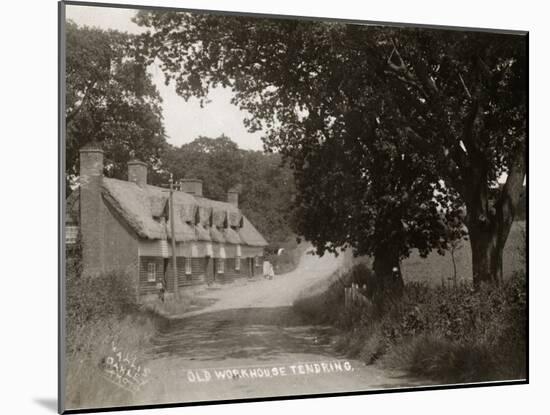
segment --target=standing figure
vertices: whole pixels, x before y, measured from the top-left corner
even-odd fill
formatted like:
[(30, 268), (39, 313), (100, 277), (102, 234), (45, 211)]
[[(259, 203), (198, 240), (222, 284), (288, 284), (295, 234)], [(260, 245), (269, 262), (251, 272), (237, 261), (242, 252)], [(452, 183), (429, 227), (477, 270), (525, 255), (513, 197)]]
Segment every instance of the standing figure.
[(264, 278), (269, 279), (273, 279), (274, 275), (273, 267), (271, 263), (268, 261), (264, 261), (263, 264), (263, 274)]
[(163, 281), (158, 281), (156, 285), (156, 287), (158, 290), (158, 297), (163, 303), (165, 299), (165, 285)]

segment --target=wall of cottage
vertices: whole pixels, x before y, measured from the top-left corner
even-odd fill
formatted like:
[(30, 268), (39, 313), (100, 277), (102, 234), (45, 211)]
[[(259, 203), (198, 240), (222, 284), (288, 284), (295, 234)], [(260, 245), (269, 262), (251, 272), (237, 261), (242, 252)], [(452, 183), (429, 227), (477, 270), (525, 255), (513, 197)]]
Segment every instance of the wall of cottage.
[(137, 278), (139, 265), (138, 258), (138, 240), (134, 233), (122, 224), (106, 203), (101, 194), (103, 178), (103, 151), (96, 147), (90, 146), (80, 150), (80, 183), (79, 198), (80, 216), (79, 220), (82, 251), (82, 272), (86, 275), (94, 275), (114, 271), (126, 273), (131, 280), (131, 284), (135, 287), (136, 297), (138, 293), (138, 282)]
[(131, 279), (137, 295), (139, 285), (137, 276), (139, 268), (138, 247), (138, 239), (134, 232), (126, 226), (117, 218), (117, 214), (103, 201), (101, 208), (101, 225), (104, 229), (103, 236), (103, 268), (105, 272), (114, 271), (121, 271), (128, 275)]
[[(94, 246), (88, 251), (99, 252), (98, 257), (102, 257), (102, 264), (94, 263), (94, 272), (122, 271), (131, 278), (136, 290), (136, 294), (144, 300), (157, 297), (159, 291), (157, 283), (165, 279), (167, 293), (174, 292), (174, 278), (171, 257), (166, 258), (170, 250), (168, 243), (160, 244), (156, 241), (151, 242), (151, 246), (158, 247), (153, 249), (149, 247), (146, 255), (140, 255), (140, 247), (143, 251), (144, 241), (139, 240), (133, 231), (125, 225), (123, 220), (119, 219), (118, 215), (103, 199), (100, 208), (100, 214), (96, 216), (95, 239), (103, 241), (99, 246)], [(229, 283), (239, 278), (247, 278), (261, 276), (262, 270), (263, 256), (257, 260), (253, 257), (242, 257), (240, 261), (240, 269), (236, 269), (236, 257), (222, 259), (199, 257), (190, 258), (177, 256), (177, 264), (178, 286), (183, 287), (209, 283)], [(150, 281), (149, 263), (155, 263), (155, 281)], [(218, 261), (224, 261), (223, 272), (218, 272)], [(187, 273), (186, 262), (191, 259), (191, 274)], [(207, 266), (213, 267), (207, 274)]]
[[(176, 262), (177, 266), (178, 286), (182, 288), (195, 285), (210, 283), (229, 283), (239, 278), (245, 278), (256, 277), (262, 275), (262, 269), (263, 257), (256, 261), (254, 258), (241, 258), (240, 263), (240, 269), (236, 269), (236, 258), (224, 258), (226, 259), (198, 257), (198, 258), (177, 257)], [(164, 258), (157, 256), (152, 256), (142, 255), (140, 259), (139, 273), (140, 295), (145, 296), (158, 295), (159, 290), (156, 284), (164, 279), (167, 292), (170, 293), (174, 291), (174, 277), (172, 263), (172, 258)], [(191, 273), (187, 273), (186, 262), (191, 260)], [(223, 272), (218, 272), (218, 262), (223, 261)], [(155, 279), (150, 282), (152, 276), (150, 266), (155, 268)], [(209, 265), (211, 268), (210, 272), (206, 272)], [(148, 264), (155, 264), (151, 266)]]
[[(140, 296), (152, 295), (157, 296), (159, 291), (156, 284), (161, 281), (164, 274), (165, 266), (165, 259), (161, 257), (141, 256), (139, 263), (139, 290)], [(149, 264), (154, 264), (154, 280), (150, 281), (149, 278)]]
[(114, 271), (126, 274), (131, 280), (131, 284), (134, 288), (137, 296), (139, 284), (137, 276), (139, 267), (138, 250), (138, 240), (134, 233), (117, 218), (117, 214), (108, 206), (102, 198), (96, 198), (84, 191), (81, 195), (81, 210), (83, 204), (87, 211), (94, 213), (82, 216), (80, 225), (81, 239), (83, 254), (83, 273), (87, 275), (95, 275)]

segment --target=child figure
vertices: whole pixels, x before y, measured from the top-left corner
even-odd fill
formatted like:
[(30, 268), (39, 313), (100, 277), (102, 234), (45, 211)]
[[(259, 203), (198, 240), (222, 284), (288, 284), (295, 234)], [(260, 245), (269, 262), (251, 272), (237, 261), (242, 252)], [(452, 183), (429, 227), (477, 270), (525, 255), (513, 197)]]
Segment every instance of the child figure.
[(156, 285), (156, 287), (158, 290), (158, 296), (161, 301), (164, 302), (165, 287), (163, 281), (158, 281)]
[(274, 276), (274, 272), (272, 264), (268, 261), (264, 261), (263, 266), (263, 272), (264, 278), (271, 280)]

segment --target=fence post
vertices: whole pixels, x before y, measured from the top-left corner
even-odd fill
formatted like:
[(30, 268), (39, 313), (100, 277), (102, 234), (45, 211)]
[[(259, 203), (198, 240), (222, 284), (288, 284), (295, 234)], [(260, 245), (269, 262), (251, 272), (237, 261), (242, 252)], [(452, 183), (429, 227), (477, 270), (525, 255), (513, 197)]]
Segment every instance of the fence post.
[(349, 300), (348, 299), (348, 288), (346, 287), (344, 287), (344, 296), (345, 308), (347, 309), (349, 305), (348, 304)]

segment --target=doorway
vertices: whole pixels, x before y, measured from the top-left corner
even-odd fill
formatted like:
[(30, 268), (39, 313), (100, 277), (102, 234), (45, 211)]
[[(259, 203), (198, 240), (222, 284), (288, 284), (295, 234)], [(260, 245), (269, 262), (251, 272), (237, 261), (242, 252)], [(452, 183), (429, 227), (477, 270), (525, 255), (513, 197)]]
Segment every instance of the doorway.
[(208, 285), (212, 284), (213, 283), (215, 279), (214, 266), (214, 260), (211, 256), (205, 256), (206, 266), (205, 272), (206, 276), (206, 281)]

